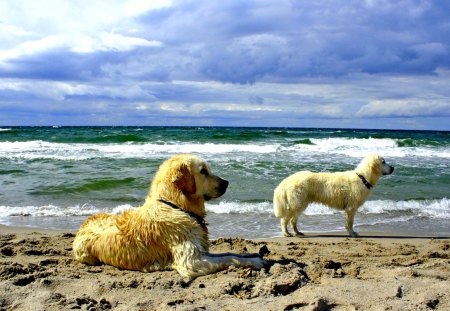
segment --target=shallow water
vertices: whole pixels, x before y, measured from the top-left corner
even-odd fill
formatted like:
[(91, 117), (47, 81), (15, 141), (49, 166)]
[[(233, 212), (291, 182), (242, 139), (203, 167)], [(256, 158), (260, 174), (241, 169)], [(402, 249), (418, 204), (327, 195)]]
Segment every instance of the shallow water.
[[(382, 153), (388, 163), (395, 166), (394, 174), (382, 177), (369, 199), (358, 211), (355, 221), (355, 230), (361, 232), (384, 232), (416, 235), (450, 235), (450, 132), (389, 131), (324, 129), (208, 128), (130, 127), (6, 127), (0, 129), (0, 224), (75, 230), (88, 215), (99, 212), (116, 212), (138, 206), (143, 202), (153, 175), (162, 161), (177, 153), (196, 153), (207, 160), (215, 173), (231, 182), (227, 192), (220, 200), (212, 201), (207, 206), (211, 237), (234, 236), (249, 238), (281, 236), (279, 221), (272, 213), (273, 190), (282, 179), (299, 170), (326, 171), (352, 170), (368, 152)], [(319, 205), (311, 205), (299, 220), (299, 229), (305, 232), (317, 232), (344, 231), (344, 214)]]

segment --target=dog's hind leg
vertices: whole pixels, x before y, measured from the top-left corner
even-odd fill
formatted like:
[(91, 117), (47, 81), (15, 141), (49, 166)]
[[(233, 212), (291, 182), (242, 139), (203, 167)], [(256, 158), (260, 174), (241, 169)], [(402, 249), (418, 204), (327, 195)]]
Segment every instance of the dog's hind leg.
[(285, 217), (282, 217), (280, 221), (281, 225), (281, 228), (284, 236), (286, 237), (290, 237), (293, 235), (288, 231), (287, 227), (288, 221), (289, 223), (289, 218)]
[(290, 220), (290, 224), (294, 232), (294, 236), (303, 236), (304, 234), (299, 231), (298, 230), (297, 226), (298, 214), (295, 214)]
[(347, 207), (345, 210), (346, 214), (346, 229), (351, 237), (359, 237), (359, 234), (353, 230), (354, 217), (356, 213), (356, 208)]
[(83, 248), (83, 245), (81, 245), (75, 241), (73, 249), (73, 251), (75, 259), (82, 263), (84, 263), (90, 265), (96, 265), (100, 264), (100, 262), (97, 257), (93, 256), (87, 249)]

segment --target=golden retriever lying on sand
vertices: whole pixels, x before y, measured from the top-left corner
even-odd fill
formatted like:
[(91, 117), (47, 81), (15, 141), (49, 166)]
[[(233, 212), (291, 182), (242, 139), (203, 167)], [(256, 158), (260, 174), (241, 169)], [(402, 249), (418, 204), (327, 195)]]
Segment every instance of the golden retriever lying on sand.
[(204, 202), (210, 199), (219, 197), (225, 193), (229, 182), (212, 174), (207, 164), (195, 155), (177, 155), (162, 163), (154, 178), (144, 204), (135, 210), (126, 211), (118, 215), (102, 214), (91, 216), (81, 226), (73, 242), (73, 251), (76, 259), (84, 263), (92, 265), (103, 263), (125, 269), (147, 272), (168, 269), (175, 269), (184, 277), (192, 278), (225, 269), (229, 266), (248, 266), (259, 270), (266, 262), (257, 254), (238, 255), (229, 253), (223, 254), (208, 254), (209, 244), (208, 233), (205, 221), (206, 212)]
[(340, 210), (345, 210), (346, 214), (346, 228), (350, 236), (357, 237), (358, 235), (353, 229), (353, 223), (355, 214), (358, 208), (364, 203), (381, 176), (390, 174), (394, 171), (393, 167), (386, 164), (384, 159), (376, 154), (368, 154), (353, 171), (329, 173), (317, 173), (306, 171), (297, 172), (283, 180), (274, 191), (274, 212), (276, 217), (281, 219), (281, 226), (284, 236), (291, 236), (287, 228), (287, 223), (289, 222), (296, 236), (304, 235), (297, 229), (296, 225), (299, 214), (305, 210), (309, 203), (314, 202), (321, 203)]

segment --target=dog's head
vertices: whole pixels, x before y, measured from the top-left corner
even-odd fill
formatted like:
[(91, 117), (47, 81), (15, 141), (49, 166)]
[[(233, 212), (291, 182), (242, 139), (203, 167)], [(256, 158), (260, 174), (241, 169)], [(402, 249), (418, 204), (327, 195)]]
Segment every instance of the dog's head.
[(387, 164), (384, 158), (376, 154), (369, 154), (363, 159), (356, 169), (356, 171), (362, 175), (373, 185), (375, 185), (379, 178), (384, 175), (388, 175), (393, 173), (394, 167)]
[(160, 167), (154, 178), (149, 195), (157, 199), (158, 197), (174, 201), (175, 205), (181, 200), (185, 199), (192, 202), (202, 202), (222, 196), (225, 192), (228, 186), (228, 182), (212, 173), (208, 164), (198, 156), (186, 154), (182, 154), (173, 157), (165, 161)]
[(213, 174), (212, 173), (208, 164), (202, 159), (193, 155), (180, 155), (171, 159), (173, 163), (174, 175), (172, 179), (174, 183), (186, 196), (194, 198), (201, 198), (207, 201), (211, 199), (220, 197), (224, 194), (228, 186), (228, 181), (225, 180)]

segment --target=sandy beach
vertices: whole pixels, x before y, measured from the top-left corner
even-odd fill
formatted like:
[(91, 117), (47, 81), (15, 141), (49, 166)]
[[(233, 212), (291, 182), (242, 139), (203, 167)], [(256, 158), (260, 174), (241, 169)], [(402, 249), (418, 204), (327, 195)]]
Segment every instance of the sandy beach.
[(187, 310), (276, 310), (450, 310), (450, 239), (446, 237), (387, 236), (380, 234), (367, 234), (360, 238), (349, 238), (343, 234), (310, 235), (303, 238), (277, 238), (261, 240), (251, 240), (224, 238), (212, 241), (211, 252), (263, 253), (269, 264), (262, 272), (232, 267), (226, 271), (198, 278), (190, 282), (185, 281), (174, 271), (147, 273), (120, 270), (109, 266), (86, 266), (73, 260), (71, 250), (74, 233), (68, 232), (0, 226), (0, 310)]

